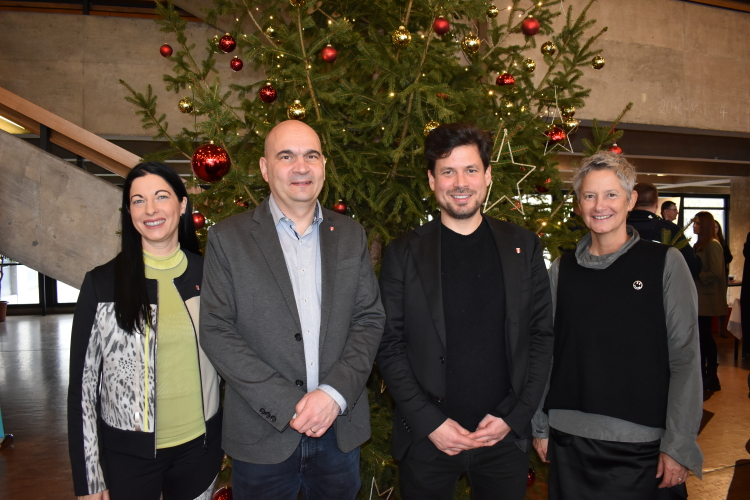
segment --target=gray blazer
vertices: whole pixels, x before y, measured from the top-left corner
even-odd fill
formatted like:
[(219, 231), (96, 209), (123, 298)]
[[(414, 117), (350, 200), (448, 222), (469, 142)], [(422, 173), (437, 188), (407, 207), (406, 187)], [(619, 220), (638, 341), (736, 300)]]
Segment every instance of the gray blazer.
[[(301, 328), (293, 290), (267, 198), (256, 209), (230, 218), (212, 227), (209, 232), (201, 294), (200, 345), (226, 383), (222, 444), (227, 454), (240, 460), (260, 464), (280, 463), (294, 452), (302, 435), (288, 425), (305, 390), (294, 383), (306, 378), (304, 346), (300, 336)], [(352, 450), (370, 438), (370, 414), (365, 386), (382, 333), (385, 319), (378, 286), (369, 258), (364, 228), (349, 218), (323, 208), (320, 236), (322, 284), (320, 342), (320, 383), (332, 386), (346, 399), (347, 407), (334, 423), (339, 448), (345, 453)]]

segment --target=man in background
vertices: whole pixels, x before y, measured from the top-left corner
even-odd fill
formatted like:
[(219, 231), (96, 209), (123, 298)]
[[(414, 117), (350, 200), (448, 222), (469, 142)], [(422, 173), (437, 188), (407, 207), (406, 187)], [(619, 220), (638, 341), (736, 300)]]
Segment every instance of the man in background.
[[(673, 201), (668, 200), (661, 204), (661, 212), (662, 218), (670, 222), (674, 222), (678, 218), (679, 212), (676, 205)], [(657, 204), (658, 202), (658, 196), (657, 198)]]

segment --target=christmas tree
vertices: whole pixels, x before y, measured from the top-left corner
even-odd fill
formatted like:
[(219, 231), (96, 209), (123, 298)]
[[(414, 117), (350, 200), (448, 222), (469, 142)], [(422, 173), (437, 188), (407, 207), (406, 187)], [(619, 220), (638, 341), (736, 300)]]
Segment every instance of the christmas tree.
[[(228, 18), (237, 20), (229, 32), (204, 41), (187, 40), (185, 22), (170, 3), (157, 5), (160, 29), (174, 37), (177, 49), (164, 45), (160, 52), (174, 63), (173, 72), (162, 78), (183, 112), (195, 115), (195, 127), (171, 132), (149, 84), (143, 93), (121, 80), (130, 93), (127, 99), (137, 106), (145, 128), (155, 131), (154, 138), (167, 140), (170, 148), (147, 159), (156, 161), (178, 156), (192, 159), (195, 219), (207, 225), (198, 232), (204, 243), (209, 225), (258, 205), (269, 191), (258, 169), (265, 136), (274, 125), (285, 119), (302, 119), (320, 134), (328, 178), (320, 198), (321, 205), (350, 215), (365, 227), (376, 268), (383, 245), (438, 213), (428, 185), (423, 156), (423, 138), (438, 124), (461, 121), (475, 123), (494, 135), (491, 189), (484, 210), (491, 216), (515, 222), (539, 234), (552, 259), (565, 247), (572, 247), (579, 236), (564, 225), (570, 204), (556, 169), (555, 153), (571, 149), (570, 136), (577, 129), (576, 110), (584, 106), (590, 91), (582, 84), (585, 74), (602, 69), (605, 63), (595, 42), (607, 28), (597, 29), (587, 15), (592, 0), (579, 12), (563, 8), (561, 0), (510, 0), (503, 10), (484, 0), (329, 1), (295, 0), (214, 0), (215, 8), (205, 16), (209, 25)], [(376, 373), (371, 380), (373, 438), (362, 450), (363, 498), (368, 498), (373, 477), (381, 492), (397, 484), (397, 469), (389, 453), (391, 402)], [(612, 144), (622, 134), (614, 128), (629, 107), (608, 127), (594, 126), (594, 141), (585, 142), (585, 155)], [(264, 77), (226, 86), (220, 78), (230, 70), (241, 71), (247, 64)], [(466, 485), (460, 487), (459, 497), (466, 497)]]

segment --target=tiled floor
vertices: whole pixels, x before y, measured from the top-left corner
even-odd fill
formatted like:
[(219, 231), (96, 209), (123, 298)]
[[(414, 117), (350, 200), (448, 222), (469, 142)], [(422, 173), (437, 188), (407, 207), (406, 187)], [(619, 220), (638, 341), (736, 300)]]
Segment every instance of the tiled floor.
[[(70, 333), (72, 315), (52, 315), (47, 317), (29, 316), (8, 317), (7, 321), (0, 324), (0, 402), (6, 431), (15, 434), (15, 445), (0, 452), (0, 500), (56, 500), (73, 498), (67, 447), (65, 411)], [(735, 366), (732, 360), (733, 338), (718, 339), (721, 364), (719, 374), (723, 390), (711, 395), (704, 403), (704, 427), (698, 439), (705, 456), (703, 481), (690, 476), (688, 486), (691, 500), (750, 500), (750, 402), (747, 383), (749, 364)]]

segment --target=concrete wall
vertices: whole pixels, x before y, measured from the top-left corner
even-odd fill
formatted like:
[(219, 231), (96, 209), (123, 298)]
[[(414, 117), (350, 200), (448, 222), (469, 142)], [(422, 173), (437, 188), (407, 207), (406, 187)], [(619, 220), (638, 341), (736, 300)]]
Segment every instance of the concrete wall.
[[(591, 98), (576, 117), (585, 118), (613, 119), (629, 100), (636, 104), (625, 121), (636, 123), (729, 131), (750, 132), (750, 40), (750, 14), (672, 0), (598, 0), (591, 9), (589, 17), (597, 20), (597, 27), (609, 26), (609, 31), (599, 40), (607, 63), (603, 70), (586, 69), (582, 84), (592, 88)], [(171, 71), (171, 63), (159, 55), (158, 47), (166, 42), (176, 46), (174, 36), (160, 32), (155, 20), (15, 12), (1, 12), (0, 17), (0, 85), (45, 108), (97, 134), (125, 136), (151, 135), (142, 129), (131, 105), (124, 101), (125, 89), (117, 83), (121, 77), (142, 91), (150, 82), (159, 97), (161, 111), (167, 113), (171, 130), (191, 125), (191, 118), (178, 112), (177, 103), (182, 94), (166, 93), (161, 76)], [(241, 72), (235, 73), (228, 69), (229, 55), (219, 54), (221, 77), (225, 83), (246, 83), (257, 80), (248, 61)], [(219, 30), (201, 23), (188, 23), (188, 36), (199, 48)], [(578, 13), (587, 0), (564, 0), (564, 7), (573, 6)], [(537, 75), (542, 74), (544, 64), (538, 50), (528, 55), (538, 62)], [(180, 0), (180, 6), (188, 11), (195, 0)], [(500, 9), (506, 8), (505, 0), (495, 0)], [(539, 44), (545, 40), (544, 35), (537, 35)]]
[(15, 259), (29, 267), (79, 289), (85, 272), (112, 259), (119, 250), (119, 210), (122, 194), (119, 188), (40, 149), (5, 132), (0, 131), (0, 170), (3, 174), (0, 190), (0, 253)]

